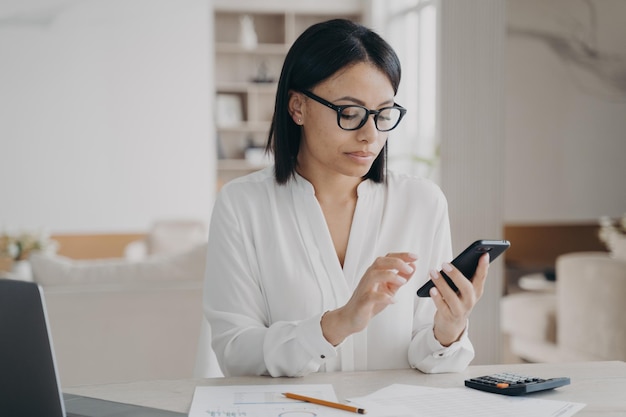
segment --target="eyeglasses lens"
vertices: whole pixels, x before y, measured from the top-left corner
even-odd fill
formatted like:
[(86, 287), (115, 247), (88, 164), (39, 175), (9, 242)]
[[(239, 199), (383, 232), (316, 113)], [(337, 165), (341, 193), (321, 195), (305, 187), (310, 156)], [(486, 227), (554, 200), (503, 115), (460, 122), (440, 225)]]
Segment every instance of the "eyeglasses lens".
[(377, 128), (382, 131), (392, 130), (397, 124), (401, 116), (401, 111), (397, 108), (385, 108), (378, 114), (376, 120)]
[(357, 129), (361, 125), (363, 121), (368, 115), (367, 110), (361, 107), (355, 106), (348, 106), (343, 108), (340, 115), (340, 128), (351, 130), (352, 129)]
[[(339, 120), (340, 127), (347, 130), (352, 130), (357, 129), (365, 123), (369, 113), (365, 108), (358, 106), (346, 106), (341, 112)], [(380, 131), (387, 131), (393, 129), (397, 124), (401, 116), (401, 112), (399, 108), (390, 107), (381, 110), (379, 114), (375, 115), (376, 128)]]

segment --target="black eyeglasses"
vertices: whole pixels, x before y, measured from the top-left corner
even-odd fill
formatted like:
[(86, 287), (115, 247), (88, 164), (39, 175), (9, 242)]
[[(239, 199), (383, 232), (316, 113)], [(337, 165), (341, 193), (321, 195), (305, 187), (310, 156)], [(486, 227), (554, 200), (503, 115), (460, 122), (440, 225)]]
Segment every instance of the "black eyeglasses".
[(382, 108), (378, 110), (371, 110), (365, 107), (358, 105), (344, 105), (338, 106), (316, 95), (309, 91), (303, 90), (301, 92), (310, 98), (336, 111), (337, 113), (337, 121), (338, 125), (341, 129), (350, 131), (359, 129), (365, 125), (369, 116), (374, 114), (374, 120), (377, 130), (384, 132), (392, 130), (396, 127), (404, 116), (407, 110), (394, 102), (394, 106)]

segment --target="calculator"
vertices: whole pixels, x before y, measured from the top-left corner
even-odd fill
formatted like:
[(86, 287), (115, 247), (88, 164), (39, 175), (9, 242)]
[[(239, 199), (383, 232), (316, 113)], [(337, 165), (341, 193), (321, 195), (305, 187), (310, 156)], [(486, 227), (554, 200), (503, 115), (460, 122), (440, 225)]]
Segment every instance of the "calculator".
[(507, 372), (472, 378), (465, 380), (465, 386), (476, 389), (488, 392), (506, 395), (522, 395), (535, 392), (552, 389), (570, 384), (570, 378), (566, 377), (551, 378), (547, 379)]

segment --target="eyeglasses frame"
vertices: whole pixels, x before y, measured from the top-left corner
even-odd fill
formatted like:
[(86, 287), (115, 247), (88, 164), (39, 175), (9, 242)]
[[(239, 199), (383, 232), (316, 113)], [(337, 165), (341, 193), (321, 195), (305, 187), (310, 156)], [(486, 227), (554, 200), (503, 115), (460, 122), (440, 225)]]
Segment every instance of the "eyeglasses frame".
[[(301, 93), (323, 105), (324, 105), (336, 111), (337, 115), (337, 124), (342, 130), (353, 131), (360, 129), (367, 123), (368, 118), (372, 115), (374, 115), (374, 120), (376, 129), (381, 132), (387, 132), (396, 128), (408, 110), (396, 103), (392, 106), (385, 107), (378, 110), (372, 110), (360, 105), (353, 104), (345, 105), (336, 105), (322, 98), (307, 90), (301, 90)], [(349, 107), (358, 107), (364, 109), (367, 113), (366, 117), (363, 118), (358, 126), (354, 128), (345, 128), (341, 126), (340, 120), (342, 111)], [(384, 111), (392, 108), (400, 110), (400, 116), (394, 126), (389, 129), (382, 130), (378, 128), (378, 116)]]

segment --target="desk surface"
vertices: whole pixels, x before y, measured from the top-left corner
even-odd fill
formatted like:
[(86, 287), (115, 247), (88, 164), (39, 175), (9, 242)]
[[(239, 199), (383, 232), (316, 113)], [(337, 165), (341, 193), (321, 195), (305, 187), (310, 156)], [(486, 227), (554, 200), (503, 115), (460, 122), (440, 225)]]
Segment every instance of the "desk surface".
[(588, 405), (575, 416), (626, 416), (626, 410), (626, 362), (609, 362), (562, 363), (556, 364), (519, 364), (470, 366), (465, 372), (446, 374), (425, 374), (411, 369), (363, 372), (317, 373), (301, 378), (242, 377), (224, 378), (150, 381), (65, 388), (65, 392), (115, 401), (148, 406), (180, 412), (188, 412), (196, 386), (287, 384), (332, 384), (339, 400), (351, 397), (366, 395), (386, 386), (396, 383), (441, 387), (462, 387), (464, 379), (499, 372), (508, 371), (547, 378), (566, 376), (571, 377), (571, 384), (554, 390), (533, 394), (535, 398), (580, 402)]

